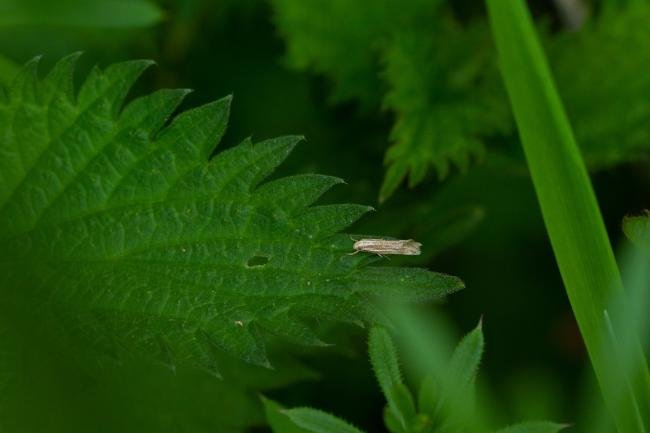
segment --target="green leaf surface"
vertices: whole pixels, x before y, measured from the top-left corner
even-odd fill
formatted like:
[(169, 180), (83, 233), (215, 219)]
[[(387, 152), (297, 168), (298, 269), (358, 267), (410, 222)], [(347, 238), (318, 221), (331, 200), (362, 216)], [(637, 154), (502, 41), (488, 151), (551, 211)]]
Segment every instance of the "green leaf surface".
[(383, 328), (377, 327), (373, 327), (370, 332), (369, 341), (369, 353), (372, 366), (381, 389), (388, 403), (389, 407), (402, 425), (404, 429), (415, 415), (415, 408), (412, 395), (408, 389), (403, 383), (401, 375), (397, 353), (392, 340), (388, 332)]
[(266, 417), (266, 419), (273, 433), (306, 433), (310, 431), (295, 424), (288, 416), (285, 412), (286, 410), (278, 403), (262, 396), (261, 399), (263, 403)]
[(308, 408), (296, 408), (283, 411), (294, 423), (312, 433), (363, 433), (362, 431), (341, 419), (325, 412), (316, 409)]
[(23, 26), (43, 26), (103, 28), (128, 28), (149, 26), (158, 22), (162, 19), (162, 11), (153, 3), (147, 0), (95, 0), (91, 1), (77, 0), (60, 0), (55, 2), (46, 0), (1, 0), (0, 5), (0, 27)]
[(499, 430), (494, 433), (556, 433), (570, 426), (569, 425), (542, 421), (538, 421), (536, 422), (526, 422), (510, 426)]
[(440, 398), (440, 385), (433, 374), (429, 374), (423, 379), (418, 392), (418, 408), (420, 413), (428, 414), (429, 416), (433, 416), (435, 414), (438, 403), (438, 399)]
[[(472, 413), (475, 396), (474, 386), (484, 349), (484, 340), (481, 320), (476, 328), (463, 337), (452, 354), (447, 370), (442, 377), (440, 395), (437, 402), (435, 415), (448, 419), (452, 426), (464, 420), (462, 419)], [(430, 396), (423, 396), (424, 401), (429, 404), (427, 400), (431, 398)]]
[(389, 432), (394, 433), (406, 433), (407, 430), (401, 421), (390, 407), (386, 406), (383, 412), (383, 420), (385, 425)]
[(0, 103), (0, 287), (10, 304), (60, 319), (68, 334), (117, 357), (129, 354), (154, 358), (168, 365), (187, 364), (215, 371), (217, 353), (224, 352), (254, 364), (269, 366), (264, 346), (265, 335), (272, 334), (299, 344), (323, 344), (296, 316), (361, 323), (381, 319), (371, 300), (378, 296), (404, 300), (429, 300), (463, 287), (457, 278), (418, 269), (369, 266), (376, 258), (364, 254), (350, 255), (352, 240), (341, 232), (371, 208), (352, 204), (312, 205), (320, 195), (342, 180), (320, 175), (302, 175), (262, 182), (286, 158), (301, 137), (281, 137), (254, 144), (249, 140), (209, 158), (226, 127), (230, 98), (224, 98), (170, 118), (188, 91), (164, 89), (123, 104), (134, 81), (152, 62), (144, 61), (127, 62), (91, 71), (76, 95), (73, 90), (72, 77), (77, 54), (61, 60), (43, 80), (36, 77), (36, 61), (30, 62), (13, 81)]
[(369, 343), (368, 342), (370, 360), (375, 374), (383, 393), (386, 395), (390, 394), (391, 390), (397, 383), (402, 383), (402, 379), (395, 347), (391, 337), (386, 329), (379, 327), (373, 327), (370, 332)]

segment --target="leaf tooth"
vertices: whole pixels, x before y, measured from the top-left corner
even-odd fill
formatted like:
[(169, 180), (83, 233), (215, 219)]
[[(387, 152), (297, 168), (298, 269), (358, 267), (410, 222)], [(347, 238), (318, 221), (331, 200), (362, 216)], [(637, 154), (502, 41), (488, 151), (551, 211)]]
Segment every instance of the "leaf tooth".
[(470, 153), (466, 151), (463, 150), (451, 153), (448, 158), (457, 166), (461, 173), (465, 173), (469, 170), (470, 162)]
[(328, 344), (324, 342), (306, 325), (290, 316), (288, 309), (285, 309), (271, 317), (260, 319), (260, 326), (264, 329), (271, 333), (298, 345), (317, 346), (327, 346)]
[(328, 321), (335, 321), (352, 324), (362, 328), (365, 328), (364, 317), (364, 307), (358, 298), (350, 297), (346, 299), (336, 296), (317, 296), (311, 295), (302, 299), (294, 298), (296, 302), (296, 308), (300, 309), (301, 313), (317, 319), (322, 319)]
[(408, 182), (409, 188), (413, 188), (422, 182), (426, 176), (428, 168), (428, 162), (423, 158), (417, 158), (411, 162), (411, 166), (409, 174)]
[(255, 144), (252, 149), (255, 161), (254, 170), (254, 174), (250, 181), (250, 191), (256, 186), (278, 167), (288, 156), (299, 142), (305, 139), (303, 136), (283, 136), (262, 141)]
[(234, 319), (226, 323), (214, 323), (210, 326), (204, 327), (205, 334), (213, 345), (221, 350), (247, 362), (267, 368), (272, 368), (270, 361), (268, 359), (263, 341), (256, 323), (252, 322), (247, 322)]
[(128, 93), (135, 82), (144, 71), (155, 63), (150, 60), (136, 60), (111, 65), (103, 72), (97, 67), (93, 68), (83, 84), (79, 93), (78, 102), (79, 107), (82, 111), (98, 101), (102, 101), (108, 104), (111, 116), (116, 117)]
[(159, 352), (159, 360), (168, 368), (174, 372), (176, 372), (176, 365), (174, 359), (174, 354), (171, 346), (164, 335), (158, 334), (155, 336), (155, 340), (158, 346)]
[(259, 204), (274, 205), (280, 207), (290, 213), (295, 210), (304, 208), (312, 204), (323, 194), (333, 186), (338, 184), (345, 183), (341, 178), (314, 174), (305, 174), (287, 177), (271, 181), (262, 185), (255, 191), (253, 199), (255, 203)]
[(206, 167), (202, 165), (189, 170), (170, 192), (168, 196), (176, 196), (188, 193), (195, 194), (199, 191), (211, 194), (230, 197), (243, 196), (248, 196), (256, 184), (264, 178), (285, 159), (300, 138), (296, 137), (283, 137), (279, 139), (267, 140), (254, 145), (249, 137), (238, 145), (217, 154)]
[(446, 157), (442, 157), (434, 160), (432, 162), (436, 170), (438, 177), (440, 181), (444, 180), (448, 175), (450, 170), (449, 165), (449, 161)]
[(192, 358), (196, 360), (196, 365), (201, 369), (205, 371), (214, 377), (220, 379), (222, 378), (218, 365), (215, 353), (214, 344), (211, 337), (201, 329), (200, 329), (194, 332), (194, 338), (189, 341), (192, 343), (191, 350), (193, 355)]
[(124, 129), (138, 127), (147, 132), (150, 136), (156, 133), (164, 124), (184, 99), (192, 91), (189, 89), (163, 89), (142, 97), (136, 98), (125, 107), (120, 116), (120, 128)]
[(14, 78), (11, 83), (8, 90), (10, 99), (15, 100), (24, 100), (24, 102), (35, 102), (36, 98), (36, 87), (38, 80), (38, 68), (42, 56), (36, 56), (25, 64)]
[(382, 203), (386, 201), (397, 189), (407, 175), (407, 167), (401, 162), (393, 162), (388, 168), (381, 186), (379, 196), (379, 202)]
[(57, 62), (44, 79), (42, 83), (43, 95), (42, 95), (44, 103), (48, 103), (55, 95), (59, 94), (66, 98), (70, 103), (74, 103), (74, 73), (78, 60), (83, 53), (77, 52), (64, 57)]
[(358, 220), (361, 216), (370, 211), (374, 210), (372, 207), (353, 204), (337, 204), (329, 205), (315, 206), (307, 209), (302, 213), (295, 217), (295, 224), (298, 231), (304, 235), (322, 238), (324, 236), (334, 234), (342, 230)]
[(170, 143), (182, 143), (183, 147), (174, 149), (178, 154), (185, 154), (197, 160), (207, 158), (213, 151), (225, 132), (230, 112), (231, 95), (183, 112), (175, 117), (170, 126), (161, 132), (157, 140), (161, 146)]

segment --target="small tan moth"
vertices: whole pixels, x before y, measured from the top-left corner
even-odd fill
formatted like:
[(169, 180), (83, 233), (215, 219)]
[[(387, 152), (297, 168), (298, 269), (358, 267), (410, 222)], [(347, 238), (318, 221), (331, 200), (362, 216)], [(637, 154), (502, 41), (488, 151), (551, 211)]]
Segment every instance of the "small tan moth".
[(354, 252), (349, 254), (355, 254), (359, 252), (367, 252), (376, 254), (381, 256), (386, 255), (420, 255), (421, 253), (420, 248), (422, 244), (412, 239), (404, 240), (369, 239), (362, 239), (354, 242), (353, 246)]

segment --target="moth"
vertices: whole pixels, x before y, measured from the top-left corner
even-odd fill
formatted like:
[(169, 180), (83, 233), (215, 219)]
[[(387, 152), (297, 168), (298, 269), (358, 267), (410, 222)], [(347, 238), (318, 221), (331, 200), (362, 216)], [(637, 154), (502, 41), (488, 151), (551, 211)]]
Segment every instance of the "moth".
[(420, 248), (422, 244), (412, 239), (404, 240), (369, 239), (361, 239), (355, 241), (353, 245), (354, 252), (349, 254), (355, 254), (359, 252), (367, 252), (376, 254), (380, 256), (387, 255), (420, 255), (421, 253)]

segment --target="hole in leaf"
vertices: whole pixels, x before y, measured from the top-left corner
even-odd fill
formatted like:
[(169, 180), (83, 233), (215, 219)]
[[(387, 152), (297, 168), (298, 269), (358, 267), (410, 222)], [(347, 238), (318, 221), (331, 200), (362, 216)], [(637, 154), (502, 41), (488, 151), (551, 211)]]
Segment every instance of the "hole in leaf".
[(268, 263), (270, 259), (269, 257), (263, 256), (254, 256), (247, 261), (246, 265), (249, 267), (255, 267), (262, 266)]

